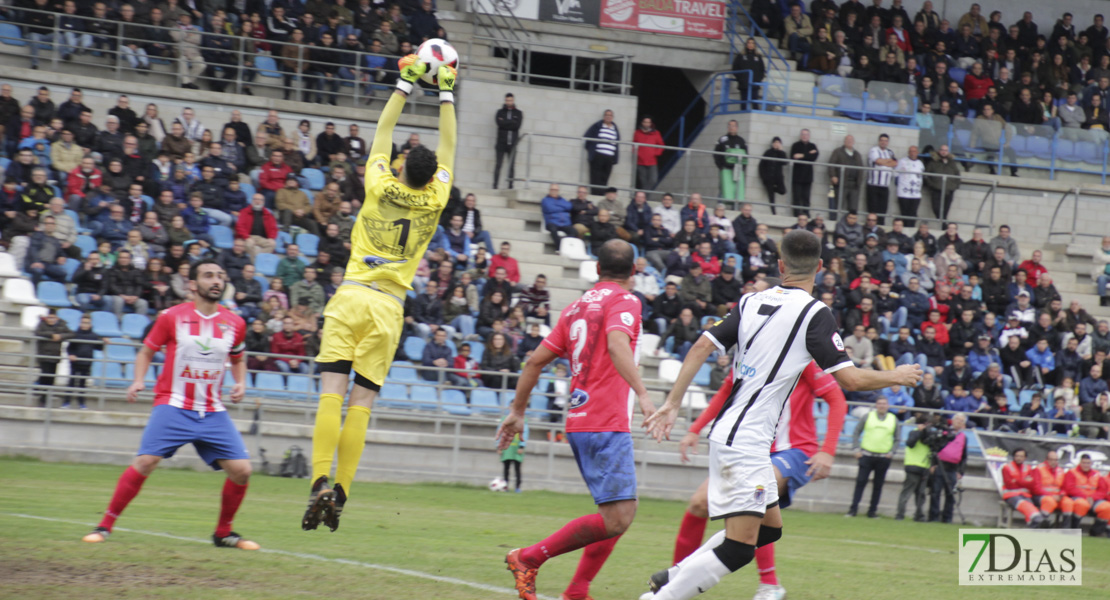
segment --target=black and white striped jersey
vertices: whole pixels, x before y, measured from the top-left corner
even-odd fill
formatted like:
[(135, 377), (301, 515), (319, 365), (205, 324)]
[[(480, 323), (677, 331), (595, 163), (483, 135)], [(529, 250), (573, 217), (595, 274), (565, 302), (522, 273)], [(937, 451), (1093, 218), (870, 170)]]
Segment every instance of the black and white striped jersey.
[(776, 286), (763, 291), (745, 295), (725, 318), (704, 333), (724, 352), (735, 346), (733, 373), (735, 380), (732, 392), (713, 425), (710, 435), (712, 441), (732, 446), (750, 448), (754, 452), (769, 453), (782, 412), (801, 374), (812, 359), (829, 374), (851, 365), (831, 310), (800, 288)]

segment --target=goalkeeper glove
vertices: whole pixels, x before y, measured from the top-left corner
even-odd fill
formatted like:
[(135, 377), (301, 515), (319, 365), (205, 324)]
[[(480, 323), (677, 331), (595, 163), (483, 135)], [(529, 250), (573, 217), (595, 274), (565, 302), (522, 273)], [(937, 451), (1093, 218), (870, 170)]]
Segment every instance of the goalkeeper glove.
[(397, 84), (397, 89), (407, 94), (411, 94), (415, 83), (427, 70), (427, 64), (422, 61), (414, 54), (410, 54), (400, 59), (398, 63), (400, 70), (400, 79)]
[(457, 70), (453, 67), (446, 65), (441, 65), (438, 70), (437, 77), (440, 90), (440, 94), (439, 98), (441, 102), (454, 102), (453, 89), (456, 83), (457, 77)]

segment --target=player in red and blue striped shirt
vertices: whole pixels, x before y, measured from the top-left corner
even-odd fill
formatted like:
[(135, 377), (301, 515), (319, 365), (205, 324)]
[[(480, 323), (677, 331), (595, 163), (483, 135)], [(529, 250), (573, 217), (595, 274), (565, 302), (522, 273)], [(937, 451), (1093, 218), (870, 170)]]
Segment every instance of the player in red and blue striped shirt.
[(106, 540), (115, 522), (163, 458), (171, 458), (181, 446), (192, 443), (203, 460), (217, 470), (224, 469), (228, 475), (223, 488), (221, 509), (213, 541), (216, 546), (255, 550), (260, 547), (257, 543), (243, 539), (231, 529), (233, 519), (246, 493), (251, 467), (245, 444), (221, 401), (221, 388), (229, 360), (234, 381), (230, 397), (237, 404), (245, 394), (247, 368), (244, 358), (245, 324), (243, 319), (218, 304), (227, 284), (226, 271), (213, 260), (203, 260), (192, 266), (188, 285), (196, 300), (166, 310), (158, 316), (135, 360), (133, 382), (126, 393), (132, 403), (145, 388), (144, 379), (155, 353), (165, 348), (165, 364), (156, 384), (154, 406), (136, 458), (121, 476), (104, 517), (99, 526), (83, 538), (85, 542), (98, 543)]

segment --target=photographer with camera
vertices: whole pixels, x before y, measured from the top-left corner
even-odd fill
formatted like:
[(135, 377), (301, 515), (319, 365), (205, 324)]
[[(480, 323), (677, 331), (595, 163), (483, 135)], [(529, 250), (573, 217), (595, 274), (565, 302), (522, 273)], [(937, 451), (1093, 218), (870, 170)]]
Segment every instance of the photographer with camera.
[[(934, 522), (940, 520), (945, 523), (951, 523), (955, 504), (955, 497), (958, 482), (963, 476), (967, 460), (967, 441), (965, 432), (967, 417), (962, 413), (957, 413), (952, 417), (951, 429), (936, 427), (926, 438), (931, 448), (936, 452), (935, 463), (931, 469), (931, 482), (932, 488), (928, 522)], [(944, 496), (943, 512), (941, 508), (941, 496), (942, 492)]]
[(912, 495), (915, 502), (914, 522), (924, 522), (926, 517), (924, 512), (929, 470), (932, 458), (932, 451), (925, 439), (927, 433), (930, 416), (920, 412), (915, 418), (916, 422), (915, 429), (909, 433), (906, 443), (906, 449), (904, 455), (904, 462), (905, 480), (898, 500), (895, 520), (903, 520), (907, 503)]

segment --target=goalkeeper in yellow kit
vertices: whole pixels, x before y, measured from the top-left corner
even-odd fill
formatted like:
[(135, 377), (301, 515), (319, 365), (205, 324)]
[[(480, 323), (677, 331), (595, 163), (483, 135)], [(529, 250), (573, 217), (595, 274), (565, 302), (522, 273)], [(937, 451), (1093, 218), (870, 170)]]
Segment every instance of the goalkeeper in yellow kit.
[[(301, 524), (304, 530), (316, 529), (321, 521), (335, 531), (364, 447), (371, 406), (383, 384), (403, 327), (403, 304), (419, 262), (433, 237), (450, 192), (457, 134), (453, 92), (456, 70), (442, 65), (437, 73), (440, 92), (440, 139), (435, 152), (422, 145), (411, 149), (400, 176), (393, 176), (389, 166), (393, 130), (409, 94), (428, 67), (413, 54), (400, 59), (400, 81), (381, 114), (366, 167), (365, 200), (351, 233), (351, 255), (341, 287), (327, 304), (320, 352), (316, 360), (322, 371), (320, 399), (313, 434), (311, 495)], [(341, 410), (353, 368), (355, 378), (345, 421), (341, 423)], [(332, 462), (338, 455), (334, 487), (328, 485)]]

